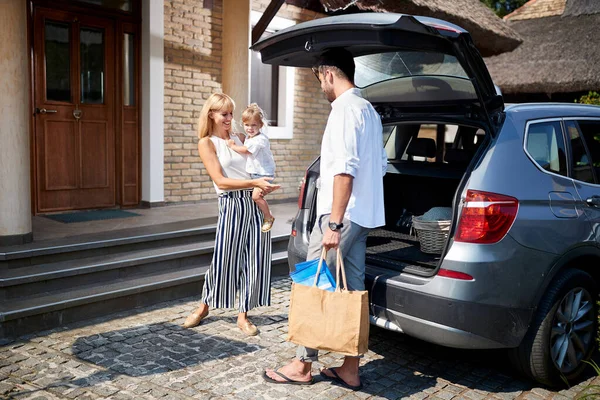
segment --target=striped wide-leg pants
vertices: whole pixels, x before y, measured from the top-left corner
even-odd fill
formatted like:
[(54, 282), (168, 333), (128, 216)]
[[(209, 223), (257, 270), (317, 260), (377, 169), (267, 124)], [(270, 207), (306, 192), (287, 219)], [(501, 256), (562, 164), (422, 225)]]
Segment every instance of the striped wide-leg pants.
[(236, 293), (239, 297), (238, 309), (240, 313), (246, 312), (257, 306), (270, 306), (271, 246), (271, 233), (261, 233), (263, 215), (253, 200), (251, 190), (242, 190), (222, 193), (218, 199), (218, 205), (219, 211), (217, 223), (215, 245), (211, 266), (205, 276), (202, 298), (202, 302), (213, 308), (235, 308)]

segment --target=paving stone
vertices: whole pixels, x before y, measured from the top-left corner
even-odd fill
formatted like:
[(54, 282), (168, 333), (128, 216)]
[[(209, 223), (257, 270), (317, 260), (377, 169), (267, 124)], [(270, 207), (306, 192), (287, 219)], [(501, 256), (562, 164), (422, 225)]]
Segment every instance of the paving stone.
[[(250, 316), (260, 329), (260, 335), (250, 338), (244, 336), (235, 325), (236, 310), (211, 310), (211, 315), (198, 327), (186, 330), (180, 326), (189, 313), (197, 307), (198, 297), (164, 303), (133, 312), (126, 312), (20, 338), (0, 348), (0, 397), (9, 394), (15, 398), (84, 399), (259, 399), (271, 400), (278, 399), (304, 400), (313, 399), (404, 399), (473, 400), (496, 399), (564, 400), (574, 398), (591, 380), (576, 385), (568, 390), (550, 391), (497, 368), (502, 362), (489, 352), (463, 352), (431, 345), (409, 337), (377, 328), (371, 329), (370, 350), (361, 361), (361, 377), (365, 388), (358, 393), (327, 382), (318, 382), (311, 386), (273, 385), (262, 381), (261, 374), (264, 369), (283, 365), (294, 357), (296, 345), (286, 341), (288, 300), (290, 287), (288, 279), (275, 278), (272, 287), (272, 306), (251, 311)], [(322, 351), (319, 362), (313, 364), (313, 372), (317, 375), (319, 367), (341, 365), (343, 356)]]

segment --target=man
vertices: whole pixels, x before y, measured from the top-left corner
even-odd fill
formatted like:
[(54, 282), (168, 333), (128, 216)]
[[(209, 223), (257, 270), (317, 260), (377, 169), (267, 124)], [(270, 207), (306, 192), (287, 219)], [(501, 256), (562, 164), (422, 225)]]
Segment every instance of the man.
[[(319, 191), (317, 201), (317, 219), (311, 235), (307, 259), (318, 259), (323, 248), (336, 249), (339, 245), (342, 251), (349, 290), (364, 290), (366, 240), (370, 229), (385, 225), (383, 189), (383, 178), (387, 165), (387, 158), (383, 148), (382, 127), (380, 117), (369, 102), (362, 98), (359, 90), (354, 85), (355, 64), (352, 55), (344, 49), (332, 49), (323, 54), (313, 71), (320, 81), (322, 90), (332, 106), (323, 138), (321, 151)], [(263, 376), (269, 383), (311, 384), (313, 380), (311, 369), (312, 363), (318, 359), (318, 350), (298, 346), (297, 357), (289, 364), (277, 370), (266, 370)], [(324, 369), (319, 373), (323, 378), (334, 381), (353, 390), (359, 390), (362, 386), (359, 376), (359, 357), (346, 357), (341, 367)], [(335, 277), (335, 251), (329, 251), (327, 258), (327, 264)]]

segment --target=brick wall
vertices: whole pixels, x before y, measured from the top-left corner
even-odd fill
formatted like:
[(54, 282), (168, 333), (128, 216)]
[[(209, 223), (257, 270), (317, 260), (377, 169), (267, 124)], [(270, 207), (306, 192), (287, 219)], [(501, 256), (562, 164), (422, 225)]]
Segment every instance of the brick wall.
[[(165, 32), (165, 145), (164, 167), (165, 201), (170, 202), (189, 202), (209, 200), (216, 197), (212, 183), (198, 156), (197, 145), (197, 119), (203, 104), (210, 94), (222, 90), (221, 64), (222, 60), (222, 25), (223, 15), (222, 0), (207, 0), (207, 8), (199, 0), (173, 0), (164, 2)], [(271, 194), (270, 199), (295, 199), (298, 194), (298, 186), (306, 168), (319, 153), (321, 137), (330, 107), (324, 98), (317, 81), (309, 69), (296, 69), (295, 79), (294, 124), (293, 139), (270, 140), (277, 165), (277, 181), (283, 188)], [(322, 15), (296, 7), (284, 4), (276, 15), (299, 22), (314, 19)], [(269, 0), (252, 2), (252, 10), (263, 11), (268, 6)]]

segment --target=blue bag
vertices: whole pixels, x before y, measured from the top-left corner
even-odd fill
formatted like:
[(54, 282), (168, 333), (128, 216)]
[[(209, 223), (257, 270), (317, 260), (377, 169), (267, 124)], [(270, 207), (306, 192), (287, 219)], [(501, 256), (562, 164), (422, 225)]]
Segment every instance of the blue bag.
[(335, 279), (333, 277), (327, 266), (325, 259), (326, 252), (323, 251), (321, 258), (303, 262), (295, 265), (296, 270), (289, 275), (294, 283), (309, 286), (313, 286), (315, 282), (315, 278), (321, 261), (322, 259), (322, 264), (317, 283), (318, 288), (327, 291), (334, 292), (336, 287)]

